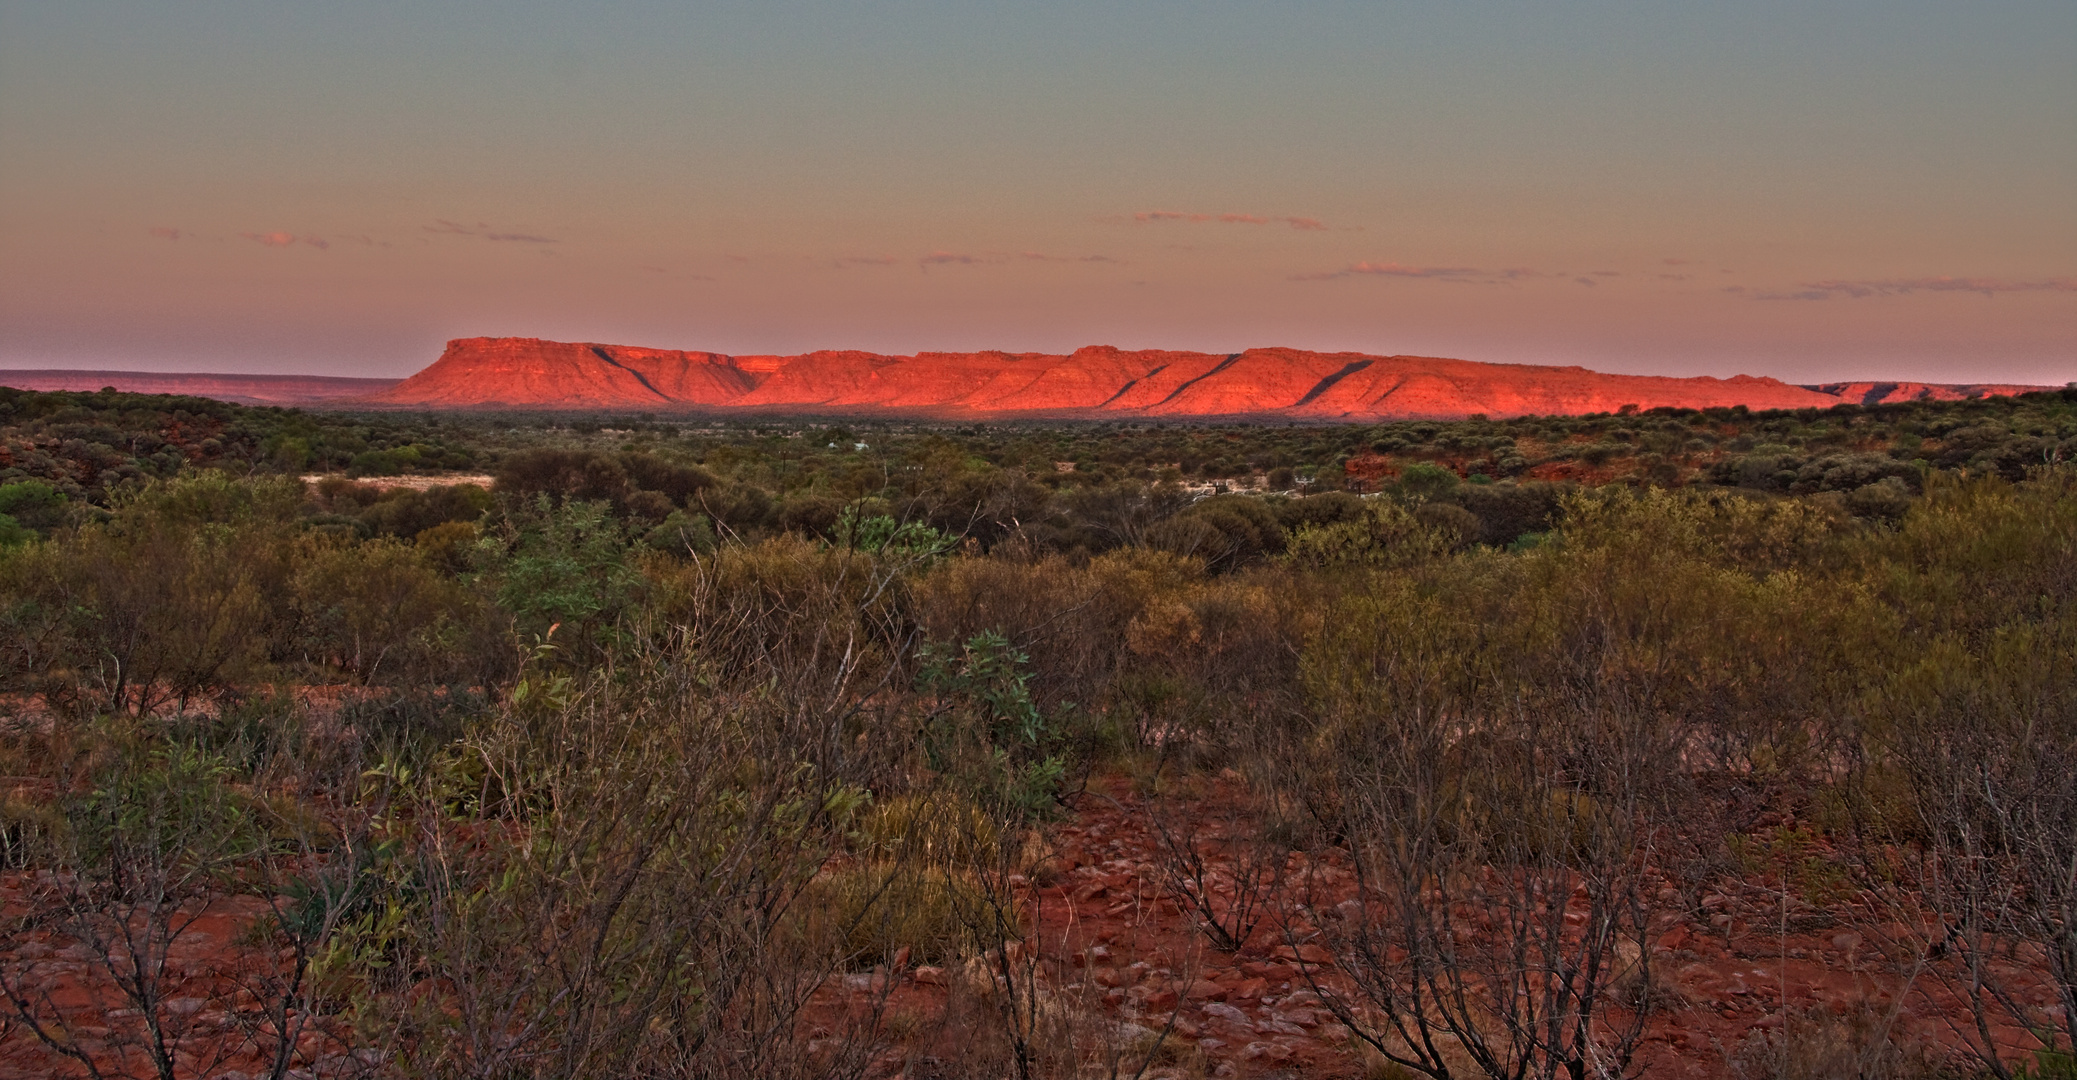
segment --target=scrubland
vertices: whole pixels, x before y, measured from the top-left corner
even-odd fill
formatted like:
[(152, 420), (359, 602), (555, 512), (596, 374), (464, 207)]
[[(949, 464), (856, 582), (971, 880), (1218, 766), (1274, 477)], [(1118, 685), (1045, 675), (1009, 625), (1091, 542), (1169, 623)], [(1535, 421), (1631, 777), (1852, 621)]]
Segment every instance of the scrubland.
[[(27, 1076), (908, 1077), (1357, 1076), (2060, 1077), (2077, 1073), (2077, 473), (2077, 395), (1804, 414), (1673, 414), (1329, 429), (701, 429), (626, 418), (353, 419), (127, 396), (8, 393), (0, 505), (0, 1073)], [(494, 484), (383, 488), (379, 475), (467, 469)]]

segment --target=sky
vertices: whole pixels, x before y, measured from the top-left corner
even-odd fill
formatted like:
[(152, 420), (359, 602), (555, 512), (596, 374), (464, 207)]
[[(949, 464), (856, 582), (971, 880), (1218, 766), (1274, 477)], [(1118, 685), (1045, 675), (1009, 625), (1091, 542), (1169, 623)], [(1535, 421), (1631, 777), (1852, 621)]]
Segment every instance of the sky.
[(1228, 352), (1265, 345), (1562, 365), (1632, 373), (2059, 383), (2077, 380), (2077, 3), (2044, 2), (1366, 2), (618, 1), (0, 0), (0, 367), (404, 376), (432, 361), (451, 336), (514, 335), (754, 354), (818, 349), (1067, 351), (1090, 344)]

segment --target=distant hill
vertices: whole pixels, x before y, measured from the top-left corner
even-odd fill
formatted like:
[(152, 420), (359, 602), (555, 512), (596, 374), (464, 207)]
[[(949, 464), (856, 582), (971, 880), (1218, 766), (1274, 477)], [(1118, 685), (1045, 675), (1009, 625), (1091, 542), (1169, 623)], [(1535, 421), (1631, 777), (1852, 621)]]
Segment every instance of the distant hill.
[(1899, 403), (1913, 401), (1947, 401), (1970, 400), (1988, 396), (2008, 396), (2037, 391), (2059, 389), (2060, 387), (2010, 384), (1935, 384), (1911, 382), (1848, 382), (1811, 385), (1810, 389), (1837, 397), (1840, 401), (1866, 405)]
[(433, 364), (404, 380), (297, 376), (61, 371), (0, 371), (0, 385), (36, 390), (100, 390), (194, 395), (247, 404), (413, 409), (634, 409), (647, 411), (887, 414), (933, 418), (1256, 418), (1322, 422), (1581, 414), (1662, 407), (1702, 408), (1743, 405), (1755, 410), (1974, 398), (2054, 388), (2017, 385), (1863, 382), (1798, 385), (1752, 376), (1679, 378), (1598, 373), (1584, 368), (1482, 363), (1455, 359), (1261, 348), (1228, 354), (1087, 347), (1070, 354), (985, 352), (885, 355), (855, 351), (822, 351), (792, 356), (740, 355), (521, 338), (470, 338), (453, 340)]
[(316, 376), (54, 370), (0, 370), (0, 386), (33, 391), (96, 391), (109, 386), (130, 393), (188, 395), (250, 405), (297, 406), (366, 398), (395, 385), (400, 380)]
[(891, 356), (855, 351), (825, 351), (793, 356), (748, 356), (522, 338), (471, 338), (452, 341), (436, 363), (369, 399), (372, 403), (413, 408), (611, 408), (895, 413), (941, 417), (1243, 417), (1330, 421), (1613, 412), (1626, 408), (1744, 406), (1757, 409), (1817, 407), (1931, 396), (1944, 400), (2041, 388), (1865, 383), (1812, 387), (1747, 376), (1677, 378), (1596, 373), (1583, 368), (1481, 363), (1454, 359), (1259, 348), (1229, 355), (1091, 346), (1066, 355), (988, 351)]

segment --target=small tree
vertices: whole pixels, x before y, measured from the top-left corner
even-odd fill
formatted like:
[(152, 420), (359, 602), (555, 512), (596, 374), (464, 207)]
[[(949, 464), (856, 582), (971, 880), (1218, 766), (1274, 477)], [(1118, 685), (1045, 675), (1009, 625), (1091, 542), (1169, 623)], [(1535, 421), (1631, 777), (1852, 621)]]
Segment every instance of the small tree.
[(100, 1033), (70, 1013), (57, 992), (68, 977), (36, 953), (22, 949), (0, 967), (0, 986), (11, 1014), (50, 1051), (75, 1062), (90, 1075), (153, 1076), (163, 1079), (212, 1076), (228, 1057), (248, 1047), (259, 1050), (275, 1079), (310, 1063), (298, 1047), (306, 1032), (331, 1033), (309, 996), (310, 961), (336, 926), (344, 895), (316, 897), (292, 920), (280, 906), (254, 930), (264, 946), (231, 955), (217, 972), (191, 970), (180, 957), (206, 913), (241, 886), (275, 897), (290, 885), (294, 865), (308, 861), (311, 837), (271, 844), (260, 812), (233, 786), (234, 770), (227, 761), (193, 744), (174, 743), (152, 750), (132, 750), (93, 790), (65, 807), (69, 831), (57, 868), (41, 876), (10, 935), (17, 943), (39, 936), (71, 941), (85, 959), (85, 991), (111, 994), (126, 1007), (100, 1019)]

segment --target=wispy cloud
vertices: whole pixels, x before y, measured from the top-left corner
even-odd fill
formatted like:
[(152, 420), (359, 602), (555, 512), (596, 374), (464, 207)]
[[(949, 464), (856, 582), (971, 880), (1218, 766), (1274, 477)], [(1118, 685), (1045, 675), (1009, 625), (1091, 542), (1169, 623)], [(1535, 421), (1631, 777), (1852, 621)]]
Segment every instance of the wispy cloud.
[(889, 266), (897, 264), (900, 260), (890, 256), (848, 256), (835, 259), (833, 264), (838, 268), (846, 268), (856, 266)]
[(1268, 216), (1238, 213), (1193, 213), (1163, 210), (1134, 212), (1132, 221), (1142, 224), (1169, 222), (1260, 225), (1283, 224), (1293, 229), (1307, 231), (1327, 229), (1326, 225), (1317, 218), (1298, 216)]
[(1496, 283), (1523, 277), (1537, 276), (1535, 271), (1519, 268), (1497, 271), (1468, 267), (1436, 266), (1411, 266), (1393, 262), (1376, 262), (1362, 261), (1338, 270), (1293, 276), (1293, 280), (1331, 280), (1361, 276), (1434, 280), (1464, 283)]
[(479, 222), (473, 227), (445, 219), (436, 219), (434, 224), (421, 226), (421, 230), (427, 233), (458, 236), (479, 237), (487, 241), (538, 244), (551, 244), (560, 243), (557, 239), (530, 233), (495, 231), (489, 223)]
[(1020, 252), (1020, 258), (1028, 261), (1041, 262), (1076, 263), (1118, 263), (1118, 260), (1106, 255), (1097, 254), (1077, 256), (1063, 255), (1054, 255), (1033, 251)]
[(652, 264), (640, 264), (637, 268), (644, 272), (676, 280), (709, 282), (717, 280), (711, 276), (703, 274), (681, 272), (670, 267)]
[(1801, 283), (1796, 289), (1752, 294), (1755, 300), (1825, 300), (1841, 296), (1852, 298), (1908, 295), (1920, 292), (1970, 292), (1988, 297), (2003, 293), (2077, 292), (2077, 278), (2059, 278), (2032, 280), (2016, 280), (1988, 277), (1958, 277), (1941, 276), (1913, 279), (1853, 280), (1825, 280)]
[(1106, 254), (1060, 255), (1028, 250), (1013, 254), (1004, 252), (959, 252), (944, 250), (935, 250), (916, 259), (917, 266), (925, 270), (938, 266), (998, 266), (1016, 262), (1097, 265), (1101, 264), (1124, 265), (1122, 261)]
[(177, 241), (189, 235), (178, 228), (170, 227), (153, 227), (148, 231), (151, 237), (173, 241)]
[(287, 247), (298, 244), (302, 244), (320, 249), (329, 249), (330, 242), (319, 236), (301, 236), (283, 231), (272, 231), (263, 233), (247, 232), (240, 234), (245, 238), (269, 247)]

